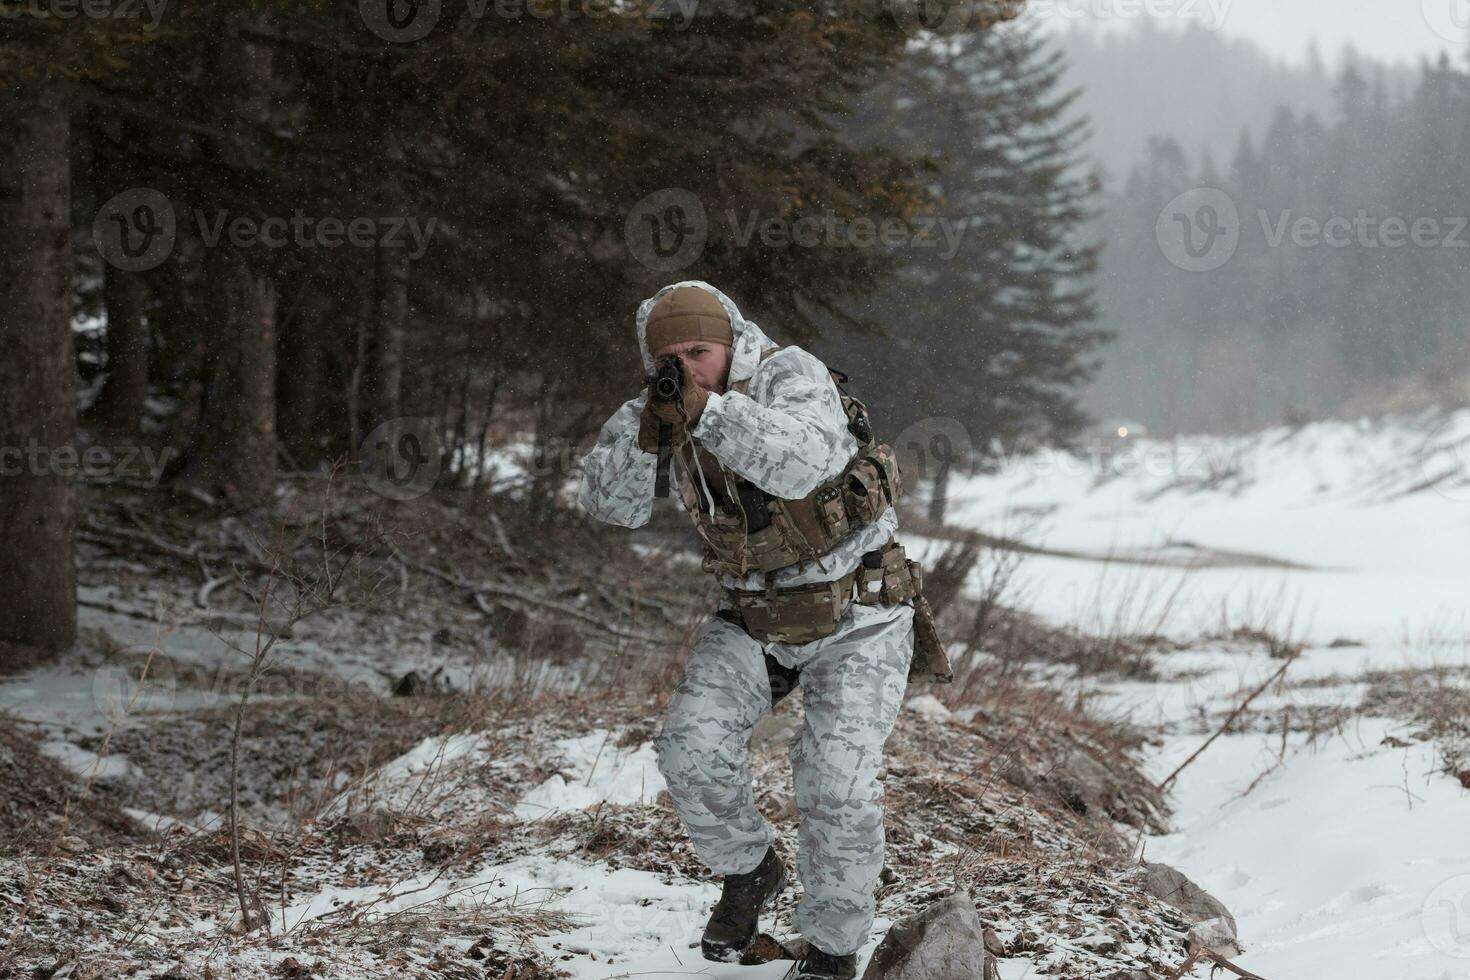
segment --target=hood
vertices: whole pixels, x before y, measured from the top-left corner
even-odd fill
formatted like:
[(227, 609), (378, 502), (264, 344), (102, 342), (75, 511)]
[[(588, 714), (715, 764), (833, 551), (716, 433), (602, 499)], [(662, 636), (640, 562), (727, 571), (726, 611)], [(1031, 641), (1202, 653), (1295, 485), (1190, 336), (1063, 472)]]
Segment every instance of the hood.
[(654, 372), (654, 361), (647, 345), (646, 328), (648, 318), (653, 308), (666, 293), (678, 287), (698, 287), (713, 295), (721, 304), (729, 316), (733, 333), (732, 358), (727, 385), (750, 378), (754, 372), (762, 351), (776, 345), (756, 323), (745, 318), (731, 299), (718, 289), (703, 281), (694, 280), (674, 283), (663, 287), (639, 305), (636, 316), (636, 333), (646, 376)]

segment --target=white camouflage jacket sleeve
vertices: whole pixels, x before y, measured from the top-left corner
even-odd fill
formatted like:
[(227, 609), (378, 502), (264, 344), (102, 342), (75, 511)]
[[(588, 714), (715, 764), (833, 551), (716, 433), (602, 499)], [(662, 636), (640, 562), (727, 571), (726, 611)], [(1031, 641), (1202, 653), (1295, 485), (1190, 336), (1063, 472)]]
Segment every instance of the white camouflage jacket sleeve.
[(642, 450), (637, 443), (639, 420), (648, 393), (645, 388), (637, 397), (624, 403), (603, 426), (595, 445), (583, 459), (581, 485), (578, 498), (580, 506), (599, 521), (634, 528), (645, 525), (651, 516), (657, 456)]
[(818, 484), (840, 472), (858, 449), (849, 429), (839, 394), (824, 364), (799, 347), (787, 347), (761, 364), (746, 395), (735, 392), (711, 395), (692, 433), (724, 464), (770, 494), (783, 499), (798, 499), (810, 493)]

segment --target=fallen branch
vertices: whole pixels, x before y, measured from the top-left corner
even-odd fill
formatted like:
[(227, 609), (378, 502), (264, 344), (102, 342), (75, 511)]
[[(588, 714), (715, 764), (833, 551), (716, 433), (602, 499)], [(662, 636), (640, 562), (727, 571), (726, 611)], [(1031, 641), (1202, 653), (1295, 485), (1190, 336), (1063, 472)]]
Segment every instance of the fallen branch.
[(500, 595), (554, 611), (597, 627), (617, 638), (636, 640), (656, 644), (667, 642), (667, 637), (636, 631), (625, 630), (607, 621), (568, 604), (544, 598), (521, 588), (504, 583), (488, 582), (472, 582), (427, 564), (415, 561), (407, 556), (384, 535), (381, 539), (395, 557), (406, 565), (439, 579), (445, 583), (474, 595), (479, 594)]
[(1216, 731), (1157, 786), (1160, 791), (1165, 791), (1185, 768), (1204, 752), (1211, 744), (1227, 731), (1233, 723), (1249, 706), (1258, 696), (1284, 675), (1299, 653), (1292, 653), (1276, 671), (1245, 698), (1230, 714)]

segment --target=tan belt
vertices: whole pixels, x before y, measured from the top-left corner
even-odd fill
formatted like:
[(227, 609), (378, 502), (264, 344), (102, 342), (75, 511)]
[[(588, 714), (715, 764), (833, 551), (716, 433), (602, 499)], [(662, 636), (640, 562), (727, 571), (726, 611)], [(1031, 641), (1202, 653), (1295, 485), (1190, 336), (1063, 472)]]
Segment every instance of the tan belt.
[(806, 643), (832, 635), (849, 603), (855, 600), (865, 605), (893, 605), (913, 598), (919, 593), (921, 582), (918, 564), (907, 560), (902, 546), (891, 538), (886, 544), (865, 556), (865, 561), (851, 572), (835, 580), (784, 588), (770, 588), (763, 590), (733, 590), (739, 622), (752, 637), (762, 642)]

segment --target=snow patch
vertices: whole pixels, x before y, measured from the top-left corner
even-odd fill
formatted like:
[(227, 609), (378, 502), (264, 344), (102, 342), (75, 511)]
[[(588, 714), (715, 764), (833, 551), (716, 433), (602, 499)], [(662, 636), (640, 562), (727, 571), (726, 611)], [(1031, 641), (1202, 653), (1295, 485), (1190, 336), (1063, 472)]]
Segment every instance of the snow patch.
[(657, 767), (656, 752), (651, 742), (628, 748), (619, 747), (617, 733), (600, 730), (583, 736), (558, 740), (555, 753), (564, 760), (562, 770), (522, 796), (514, 811), (519, 819), (534, 819), (558, 812), (582, 809), (602, 802), (627, 805), (653, 802), (666, 785)]

